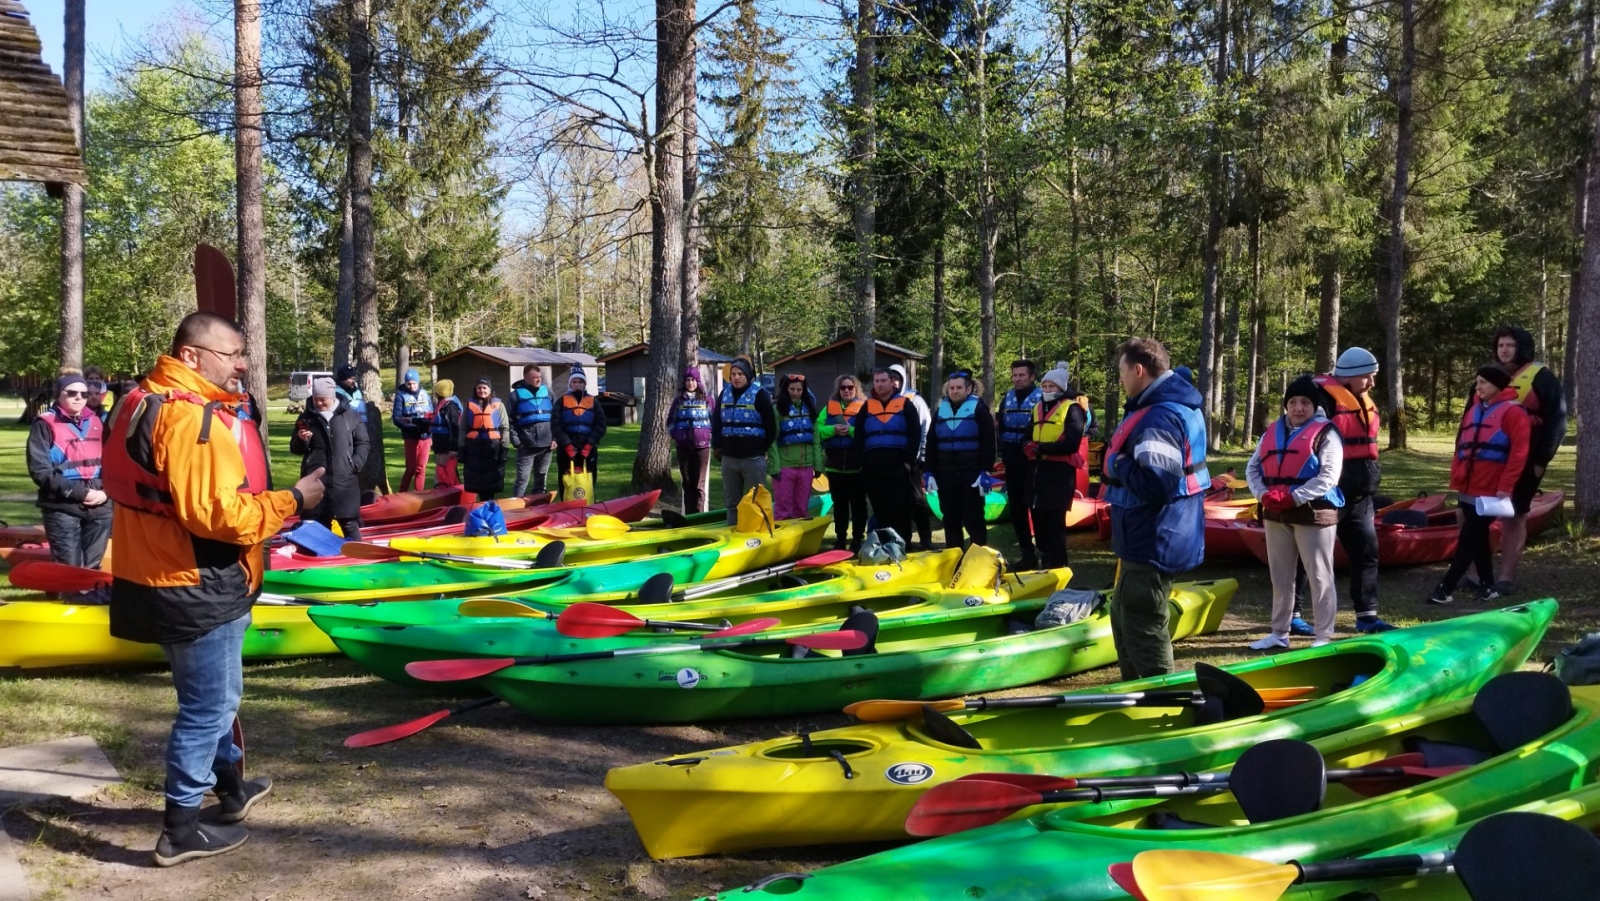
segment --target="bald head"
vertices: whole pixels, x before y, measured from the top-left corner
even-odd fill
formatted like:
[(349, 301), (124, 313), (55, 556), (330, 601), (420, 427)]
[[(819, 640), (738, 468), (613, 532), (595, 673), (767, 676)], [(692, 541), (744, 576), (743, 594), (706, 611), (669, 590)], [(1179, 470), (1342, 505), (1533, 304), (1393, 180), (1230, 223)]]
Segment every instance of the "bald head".
[(242, 332), (233, 320), (211, 312), (196, 312), (188, 315), (181, 321), (175, 334), (170, 352), (173, 357), (180, 356), (180, 348), (187, 346), (214, 346), (211, 339), (219, 335), (242, 336)]

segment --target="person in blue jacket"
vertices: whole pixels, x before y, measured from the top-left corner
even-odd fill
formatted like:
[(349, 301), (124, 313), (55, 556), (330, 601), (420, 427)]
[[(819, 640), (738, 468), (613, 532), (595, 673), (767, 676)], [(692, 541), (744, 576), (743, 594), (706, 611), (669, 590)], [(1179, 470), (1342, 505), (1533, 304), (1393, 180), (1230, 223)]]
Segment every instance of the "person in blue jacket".
[(1123, 680), (1166, 674), (1174, 669), (1168, 626), (1168, 601), (1174, 576), (1197, 567), (1204, 555), (1204, 492), (1211, 482), (1205, 460), (1207, 441), (1201, 394), (1171, 370), (1167, 350), (1153, 338), (1133, 338), (1119, 349), (1120, 381), (1127, 395), (1126, 414), (1105, 449), (1103, 480), (1111, 509), (1113, 550), (1120, 563), (1110, 609), (1115, 646)]
[(431, 434), (429, 430), (429, 420), (434, 413), (429, 393), (421, 388), (419, 371), (413, 368), (406, 370), (401, 384), (397, 388), (392, 399), (391, 421), (399, 430), (404, 440), (405, 464), (399, 491), (422, 491), (425, 487), (425, 476), (431, 448)]
[(552, 452), (556, 446), (552, 426), (554, 403), (549, 389), (542, 382), (542, 371), (537, 364), (528, 364), (523, 371), (523, 378), (513, 385), (509, 407), (512, 419), (511, 438), (517, 450), (516, 473), (512, 496), (521, 497), (530, 486), (535, 494), (546, 491), (547, 473)]

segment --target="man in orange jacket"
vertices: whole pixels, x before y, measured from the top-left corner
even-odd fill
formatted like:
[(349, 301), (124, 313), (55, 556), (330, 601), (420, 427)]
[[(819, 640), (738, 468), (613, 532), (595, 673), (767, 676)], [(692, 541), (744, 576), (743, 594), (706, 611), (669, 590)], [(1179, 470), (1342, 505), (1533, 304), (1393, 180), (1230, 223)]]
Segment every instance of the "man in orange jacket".
[[(194, 313), (180, 323), (169, 354), (161, 357), (144, 382), (117, 407), (102, 469), (106, 490), (115, 502), (112, 535), (119, 552), (114, 558), (110, 618), (114, 637), (160, 645), (170, 665), (179, 708), (167, 746), (164, 827), (153, 854), (157, 865), (168, 866), (233, 850), (249, 837), (241, 825), (253, 805), (271, 791), (271, 778), (242, 781), (235, 766), (242, 756), (230, 733), (243, 690), (241, 651), (253, 600), (260, 592), (264, 571), (263, 546), (288, 517), (317, 506), (323, 494), (322, 468), (307, 474), (288, 491), (272, 491), (263, 442), (255, 419), (239, 415), (246, 400), (238, 379), (247, 369), (243, 335), (232, 321), (210, 313)], [(221, 802), (216, 824), (199, 822), (203, 794), (213, 789)]]

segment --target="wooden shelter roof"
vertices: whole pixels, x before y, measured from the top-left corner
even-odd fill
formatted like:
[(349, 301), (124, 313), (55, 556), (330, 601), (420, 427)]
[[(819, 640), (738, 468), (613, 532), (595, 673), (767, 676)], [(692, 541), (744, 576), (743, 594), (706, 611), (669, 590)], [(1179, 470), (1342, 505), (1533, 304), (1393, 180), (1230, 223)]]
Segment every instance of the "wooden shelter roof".
[(86, 183), (82, 157), (71, 130), (68, 98), (62, 82), (42, 60), (42, 46), (25, 7), (16, 0), (0, 0), (0, 180), (41, 182), (47, 184)]

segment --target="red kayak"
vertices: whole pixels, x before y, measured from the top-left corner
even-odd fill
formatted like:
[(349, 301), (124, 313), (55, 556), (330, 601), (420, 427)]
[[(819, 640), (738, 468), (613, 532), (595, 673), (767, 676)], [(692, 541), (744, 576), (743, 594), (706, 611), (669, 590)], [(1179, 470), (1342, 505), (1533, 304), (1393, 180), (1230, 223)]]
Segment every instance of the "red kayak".
[[(1211, 487), (1204, 498), (1207, 506), (1207, 545), (1209, 550), (1211, 512), (1210, 505), (1218, 504), (1229, 501), (1233, 498), (1233, 490), (1228, 486), (1234, 475), (1229, 471), (1213, 477), (1211, 481)], [(1109, 541), (1112, 537), (1112, 529), (1110, 505), (1101, 500), (1096, 499), (1092, 502), (1096, 505), (1094, 522), (1100, 540)], [(1103, 485), (1097, 485), (1097, 493), (1103, 493)], [(1078, 501), (1074, 501), (1074, 510), (1076, 510)]]
[(46, 538), (43, 526), (38, 524), (13, 526), (0, 523), (0, 549), (12, 548), (24, 544), (46, 542)]
[[(1258, 557), (1265, 561), (1264, 533), (1255, 518), (1255, 505), (1251, 503), (1237, 504), (1207, 504), (1205, 525), (1206, 560), (1212, 562)], [(1409, 509), (1426, 516), (1436, 515), (1442, 510), (1450, 495), (1445, 494), (1433, 494), (1405, 500), (1388, 505), (1377, 511), (1379, 520), (1393, 511)], [(1337, 560), (1343, 560), (1343, 549), (1336, 549)], [(1380, 528), (1380, 542), (1384, 526)], [(1256, 552), (1258, 546), (1263, 550)]]
[[(419, 512), (413, 517), (370, 525), (363, 524), (363, 538), (381, 538), (401, 536), (416, 537), (437, 534), (453, 534), (465, 520), (466, 514), (478, 504), (466, 505), (457, 504)], [(540, 516), (571, 507), (582, 506), (582, 502), (551, 503), (553, 496), (549, 491), (517, 498), (511, 498), (498, 501), (507, 521), (508, 529), (524, 528), (513, 524), (514, 517), (541, 522)]]
[[(1449, 560), (1455, 552), (1459, 533), (1458, 512), (1444, 507), (1446, 495), (1438, 494), (1384, 508), (1376, 525), (1380, 566), (1407, 566), (1439, 563)], [(1534, 536), (1554, 523), (1560, 515), (1564, 500), (1564, 491), (1544, 492), (1533, 499), (1528, 517), (1528, 535)], [(1250, 553), (1263, 562), (1267, 560), (1264, 532), (1258, 524), (1252, 523), (1238, 531), (1238, 537), (1247, 547)], [(1394, 521), (1403, 518), (1391, 515), (1393, 511), (1407, 509), (1425, 513), (1428, 525), (1413, 525)], [(1503, 530), (1499, 521), (1491, 525), (1491, 547), (1498, 550)], [(1335, 566), (1342, 567), (1348, 564), (1342, 546), (1335, 545)]]

